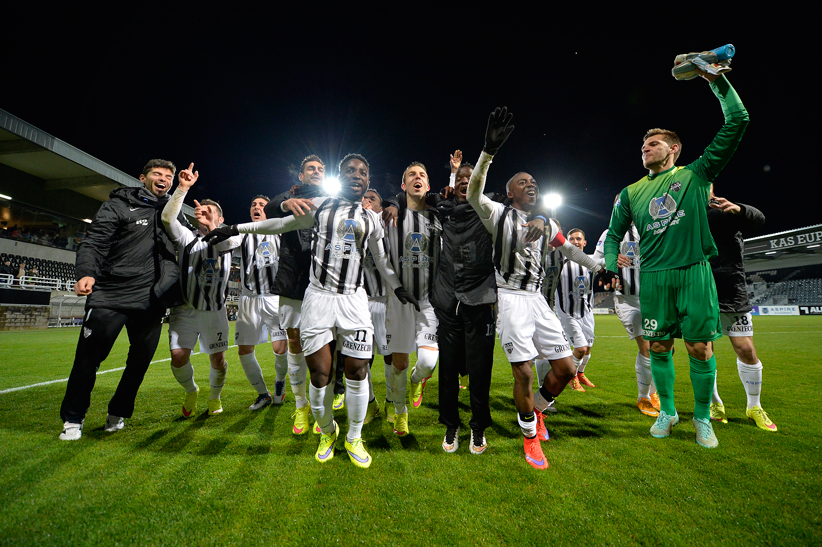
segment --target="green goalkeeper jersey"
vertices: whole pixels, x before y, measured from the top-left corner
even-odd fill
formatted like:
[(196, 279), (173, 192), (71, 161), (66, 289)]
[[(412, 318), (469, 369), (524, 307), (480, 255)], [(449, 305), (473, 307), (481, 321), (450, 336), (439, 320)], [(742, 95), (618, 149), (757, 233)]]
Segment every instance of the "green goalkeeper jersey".
[(614, 207), (604, 248), (607, 270), (618, 271), (616, 262), (621, 238), (634, 221), (642, 242), (642, 254), (641, 271), (648, 272), (678, 268), (709, 260), (718, 253), (707, 222), (707, 209), (711, 184), (736, 150), (749, 120), (748, 114), (734, 89), (723, 75), (709, 85), (720, 101), (725, 121), (720, 131), (698, 159), (685, 167), (675, 167), (657, 174), (651, 174), (622, 190)]

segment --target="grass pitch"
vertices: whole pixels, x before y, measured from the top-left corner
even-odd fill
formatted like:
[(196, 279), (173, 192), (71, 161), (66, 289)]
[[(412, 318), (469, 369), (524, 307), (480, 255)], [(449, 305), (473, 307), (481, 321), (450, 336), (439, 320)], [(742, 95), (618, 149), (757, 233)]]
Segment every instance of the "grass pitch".
[[(200, 354), (191, 359), (202, 391), (196, 419), (180, 419), (182, 391), (169, 370), (167, 345), (163, 339), (137, 399), (136, 413), (120, 433), (103, 432), (107, 406), (121, 373), (99, 374), (81, 441), (59, 442), (59, 412), (65, 381), (13, 391), (9, 389), (68, 377), (79, 329), (0, 333), (5, 366), (0, 381), (0, 545), (271, 545), (586, 544), (695, 545), (820, 544), (821, 536), (820, 422), (813, 401), (820, 395), (822, 317), (756, 317), (754, 338), (764, 369), (763, 405), (778, 426), (777, 434), (757, 430), (745, 416), (745, 396), (728, 339), (717, 341), (718, 383), (731, 423), (714, 425), (721, 446), (713, 451), (697, 446), (691, 421), (693, 402), (684, 347), (676, 354), (676, 398), (681, 420), (669, 439), (653, 439), (648, 432), (653, 420), (636, 411), (635, 348), (614, 316), (597, 316), (597, 339), (586, 374), (598, 386), (582, 394), (567, 390), (558, 400), (559, 413), (545, 418), (552, 439), (543, 447), (552, 467), (538, 472), (526, 464), (512, 400), (511, 369), (498, 345), (491, 395), (493, 425), (486, 434), (490, 449), (480, 457), (468, 453), (470, 430), (462, 428), (458, 453), (447, 454), (440, 448), (445, 429), (437, 422), (437, 375), (427, 385), (422, 407), (410, 412), (411, 435), (400, 440), (382, 418), (365, 426), (363, 436), (374, 461), (369, 470), (355, 468), (343, 452), (322, 466), (313, 459), (319, 437), (291, 435), (293, 399), (289, 391), (285, 405), (252, 412), (246, 409), (256, 397), (245, 378), (233, 347), (228, 353), (229, 371), (223, 397), (224, 414), (206, 417), (208, 358)], [(100, 372), (123, 366), (128, 343), (124, 331)], [(274, 363), (270, 348), (261, 344), (256, 350), (268, 382), (273, 387)], [(378, 356), (374, 376), (378, 399), (385, 395), (383, 368)], [(469, 421), (468, 392), (461, 392), (462, 418)], [(342, 410), (336, 416), (344, 435), (348, 423)]]

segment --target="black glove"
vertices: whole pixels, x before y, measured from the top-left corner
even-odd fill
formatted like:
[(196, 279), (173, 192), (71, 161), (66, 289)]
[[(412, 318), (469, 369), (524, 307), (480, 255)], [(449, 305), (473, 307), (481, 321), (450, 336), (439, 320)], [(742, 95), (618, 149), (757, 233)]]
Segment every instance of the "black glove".
[(406, 290), (401, 286), (394, 290), (394, 293), (397, 298), (402, 304), (412, 303), (418, 313), (421, 309), (417, 300), (412, 293)]
[(211, 231), (204, 236), (204, 240), (213, 246), (231, 237), (239, 234), (239, 232), (236, 225), (223, 225)]
[(607, 284), (608, 288), (604, 290), (608, 291), (621, 290), (622, 284), (621, 278), (619, 273), (613, 272), (606, 270), (601, 270), (599, 274), (599, 280), (604, 289)]
[(507, 107), (497, 107), (489, 116), (488, 122), (486, 130), (484, 151), (491, 155), (496, 155), (500, 147), (504, 144), (508, 137), (514, 129), (514, 125), (509, 125), (513, 115), (507, 111)]

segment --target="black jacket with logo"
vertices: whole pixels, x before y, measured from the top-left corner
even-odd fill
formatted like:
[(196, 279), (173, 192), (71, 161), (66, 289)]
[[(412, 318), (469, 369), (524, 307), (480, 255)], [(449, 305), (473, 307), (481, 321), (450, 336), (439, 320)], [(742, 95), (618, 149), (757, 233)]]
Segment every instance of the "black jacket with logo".
[(718, 253), (710, 262), (717, 289), (720, 313), (748, 313), (752, 308), (748, 298), (743, 259), (745, 237), (750, 237), (761, 229), (765, 223), (765, 217), (762, 212), (751, 206), (737, 203), (741, 209), (741, 214), (724, 213), (717, 209), (709, 208), (707, 216), (711, 232), (717, 247)]
[(90, 308), (100, 308), (130, 310), (146, 310), (153, 306), (171, 307), (182, 303), (178, 280), (179, 269), (176, 261), (174, 247), (163, 228), (160, 217), (163, 208), (168, 200), (168, 195), (159, 199), (144, 188), (122, 187), (110, 192), (110, 199), (102, 204), (86, 236), (77, 250), (75, 272), (78, 280), (84, 277), (94, 277), (95, 283), (85, 305)]
[[(281, 234), (279, 263), (277, 273), (272, 288), (272, 293), (296, 300), (302, 300), (309, 283), (309, 271), (311, 259), (311, 242), (314, 228), (307, 228)], [(309, 185), (301, 185), (293, 188), (289, 191), (278, 195), (265, 206), (266, 218), (283, 218), (292, 214), (281, 211), (281, 204), (289, 198), (312, 198), (326, 195), (321, 186)]]

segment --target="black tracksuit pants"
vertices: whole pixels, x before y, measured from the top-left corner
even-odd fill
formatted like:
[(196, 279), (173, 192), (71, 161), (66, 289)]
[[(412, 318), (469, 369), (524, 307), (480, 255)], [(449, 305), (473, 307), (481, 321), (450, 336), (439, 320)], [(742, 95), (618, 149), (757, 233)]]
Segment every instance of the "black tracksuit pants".
[(87, 309), (76, 350), (75, 359), (61, 407), (61, 418), (66, 422), (81, 423), (90, 405), (90, 396), (95, 384), (97, 371), (102, 363), (108, 356), (121, 330), (125, 326), (129, 339), (130, 345), (125, 368), (117, 388), (108, 405), (108, 414), (129, 419), (133, 413), (136, 395), (156, 350), (162, 329), (162, 320), (165, 310), (160, 308), (138, 311), (94, 308)]
[(458, 404), (460, 373), (467, 371), (470, 379), (470, 400), (472, 415), (470, 427), (476, 430), (484, 430), (492, 424), (490, 412), (489, 397), (496, 336), (495, 329), (495, 307), (490, 304), (471, 306), (459, 303), (454, 314), (434, 308), (438, 320), (439, 358), (439, 421), (448, 427), (458, 427), (460, 423)]

